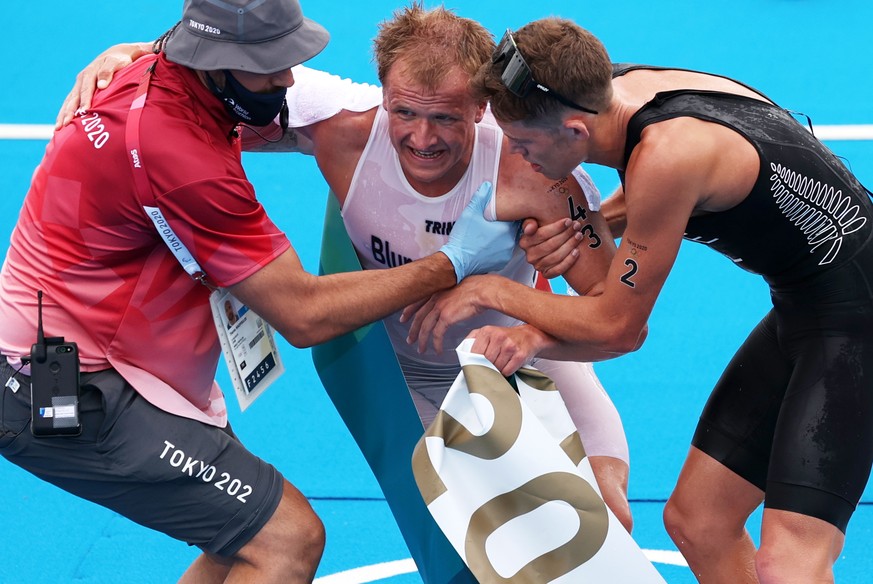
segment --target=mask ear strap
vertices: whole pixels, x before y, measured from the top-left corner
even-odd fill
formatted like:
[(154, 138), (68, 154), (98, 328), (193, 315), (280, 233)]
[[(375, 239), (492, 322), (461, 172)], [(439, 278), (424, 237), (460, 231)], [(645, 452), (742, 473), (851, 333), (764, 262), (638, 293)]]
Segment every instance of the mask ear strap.
[(277, 143), (282, 141), (286, 138), (286, 134), (289, 127), (289, 109), (286, 101), (283, 101), (279, 116), (279, 123), (282, 131), (278, 138), (274, 139), (268, 138), (259, 132), (258, 129), (247, 124), (241, 123), (240, 126), (243, 126), (266, 142), (271, 143)]
[[(211, 72), (207, 71), (204, 74), (208, 88), (209, 88), (210, 92), (224, 104), (228, 111), (232, 108), (228, 102), (228, 98), (223, 95), (224, 91), (217, 86), (211, 75)], [(239, 137), (238, 127), (235, 125), (228, 134), (228, 141)]]
[(289, 126), (289, 109), (286, 100), (283, 100), (282, 106), (280, 111), (279, 118), (280, 126), (282, 130), (283, 136), (287, 130)]

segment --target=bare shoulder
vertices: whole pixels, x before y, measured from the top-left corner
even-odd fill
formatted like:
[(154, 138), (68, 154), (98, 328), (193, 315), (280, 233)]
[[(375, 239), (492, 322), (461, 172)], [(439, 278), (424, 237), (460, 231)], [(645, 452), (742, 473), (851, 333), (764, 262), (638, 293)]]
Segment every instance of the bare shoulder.
[(694, 207), (700, 211), (718, 211), (736, 206), (751, 190), (759, 172), (760, 160), (754, 147), (741, 134), (719, 124), (688, 117), (682, 117), (649, 126), (644, 130), (641, 142), (633, 152), (625, 175), (629, 191), (644, 190), (659, 198), (681, 196), (695, 199)]
[(505, 146), (501, 155), (496, 193), (497, 201), (497, 216), (502, 220), (516, 220), (530, 217), (543, 221), (551, 221), (571, 215), (571, 210), (580, 205), (587, 211), (588, 207), (582, 188), (571, 175), (557, 180), (549, 178), (537, 172), (519, 155), (510, 153)]
[(336, 149), (341, 151), (356, 150), (359, 154), (366, 145), (376, 112), (376, 107), (362, 112), (343, 110), (327, 119), (299, 129), (300, 132), (311, 139), (315, 145), (316, 151), (323, 148)]
[(659, 92), (681, 89), (688, 89), (731, 93), (765, 101), (769, 101), (763, 95), (740, 83), (730, 78), (703, 72), (678, 69), (649, 69), (644, 68), (631, 71), (614, 79), (614, 85), (632, 94), (642, 101), (649, 101)]
[(334, 116), (300, 130), (312, 141), (315, 158), (323, 176), (342, 205), (348, 192), (355, 169), (367, 143), (376, 112), (376, 107), (362, 112), (343, 110)]

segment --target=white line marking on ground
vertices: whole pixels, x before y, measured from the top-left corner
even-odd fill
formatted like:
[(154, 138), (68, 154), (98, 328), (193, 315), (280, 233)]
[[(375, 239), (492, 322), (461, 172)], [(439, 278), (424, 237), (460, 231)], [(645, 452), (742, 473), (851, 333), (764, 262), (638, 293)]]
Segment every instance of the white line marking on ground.
[(54, 126), (46, 124), (0, 124), (0, 139), (23, 140), (49, 140), (54, 130)]
[[(365, 584), (404, 574), (415, 573), (417, 569), (412, 559), (405, 559), (365, 566), (314, 579), (314, 584)], [(687, 567), (687, 563), (678, 551), (664, 550), (644, 550), (645, 555), (651, 562), (671, 565)]]
[(417, 572), (417, 567), (412, 559), (406, 559), (365, 566), (314, 579), (314, 584), (364, 584), (403, 574), (412, 573)]
[(651, 562), (679, 566), (687, 567), (688, 565), (685, 559), (678, 550), (658, 550), (642, 549), (643, 553)]
[[(858, 124), (856, 125), (826, 125), (814, 126), (815, 135), (822, 141), (832, 141), (847, 140), (856, 141), (873, 140), (873, 124)], [(54, 126), (47, 124), (0, 124), (0, 139), (23, 140), (49, 140), (54, 130)]]
[(824, 141), (851, 140), (869, 140), (873, 139), (873, 125), (831, 125), (813, 126), (815, 136), (820, 140)]

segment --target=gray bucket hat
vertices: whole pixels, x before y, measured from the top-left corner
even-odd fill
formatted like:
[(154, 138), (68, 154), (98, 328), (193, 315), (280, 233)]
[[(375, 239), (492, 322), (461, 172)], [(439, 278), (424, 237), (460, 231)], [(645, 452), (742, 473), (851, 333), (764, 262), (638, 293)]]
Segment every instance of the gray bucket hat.
[(286, 70), (313, 57), (323, 50), (329, 39), (329, 34), (321, 25), (303, 16), (298, 0), (185, 0), (181, 20), (168, 38), (164, 50), (170, 61), (199, 70), (213, 70), (230, 69), (265, 74)]

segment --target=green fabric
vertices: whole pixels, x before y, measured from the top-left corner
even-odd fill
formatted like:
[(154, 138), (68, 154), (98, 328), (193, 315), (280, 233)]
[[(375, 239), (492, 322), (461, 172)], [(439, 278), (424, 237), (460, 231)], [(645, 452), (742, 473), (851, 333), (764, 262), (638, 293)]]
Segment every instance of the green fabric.
[[(384, 326), (380, 321), (313, 348), (312, 357), (317, 372), (330, 398), (365, 457), (380, 485), (425, 584), (469, 584), (477, 582), (445, 537), (427, 509), (415, 482), (411, 466), (413, 450), (424, 431)], [(361, 265), (345, 230), (336, 197), (331, 193), (328, 201), (323, 234), (319, 274), (327, 274), (361, 270)]]

